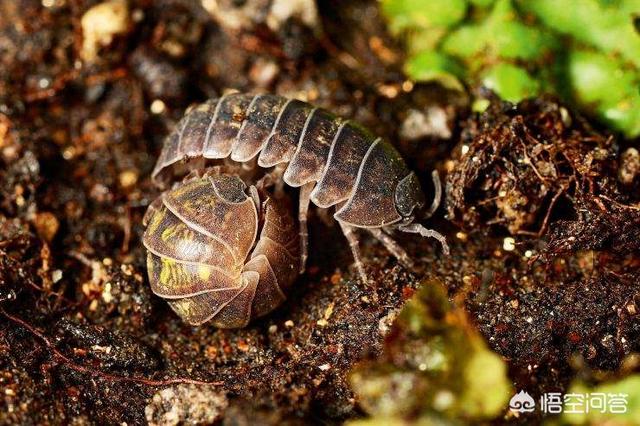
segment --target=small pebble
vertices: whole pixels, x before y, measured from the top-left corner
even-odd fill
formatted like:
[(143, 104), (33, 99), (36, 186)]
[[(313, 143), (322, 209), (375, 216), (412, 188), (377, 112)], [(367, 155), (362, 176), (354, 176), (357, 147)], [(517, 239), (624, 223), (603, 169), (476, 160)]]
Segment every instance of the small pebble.
[(207, 346), (205, 350), (205, 351), (207, 358), (211, 359), (215, 359), (217, 355), (218, 350), (217, 349), (215, 346)]
[(313, 29), (319, 30), (319, 23), (317, 6), (315, 1), (311, 0), (273, 0), (266, 21), (271, 30), (276, 31), (287, 21), (293, 17), (297, 18), (307, 26)]
[(166, 110), (166, 106), (165, 104), (162, 100), (156, 99), (151, 103), (150, 107), (150, 111), (154, 114), (159, 115), (157, 114), (161, 114)]
[(620, 165), (619, 169), (618, 176), (620, 182), (627, 185), (632, 183), (640, 173), (640, 152), (635, 148), (630, 147), (620, 156)]
[(125, 189), (131, 188), (137, 183), (138, 179), (138, 173), (133, 170), (127, 170), (119, 173), (119, 182), (121, 187)]
[(34, 225), (39, 236), (48, 243), (52, 241), (56, 234), (59, 228), (59, 222), (55, 215), (51, 213), (47, 212), (37, 213), (34, 220)]
[(506, 251), (513, 251), (515, 248), (515, 239), (511, 237), (505, 237), (503, 241), (503, 249)]
[(82, 48), (80, 54), (85, 61), (93, 61), (97, 58), (100, 47), (109, 45), (115, 36), (127, 32), (129, 25), (129, 15), (128, 6), (126, 0), (110, 0), (96, 5), (90, 8), (81, 18), (81, 23), (83, 38)]
[(331, 316), (333, 312), (334, 307), (334, 303), (330, 303), (324, 312), (324, 319), (328, 320)]
[(98, 300), (94, 299), (95, 300), (92, 300), (89, 306), (89, 311), (94, 312), (97, 310), (99, 305)]

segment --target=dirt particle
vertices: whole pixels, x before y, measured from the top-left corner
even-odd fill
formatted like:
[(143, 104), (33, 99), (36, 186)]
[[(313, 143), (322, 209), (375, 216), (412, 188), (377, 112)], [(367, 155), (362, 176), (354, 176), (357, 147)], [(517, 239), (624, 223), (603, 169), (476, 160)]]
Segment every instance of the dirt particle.
[(162, 100), (156, 99), (151, 103), (150, 107), (150, 111), (154, 114), (158, 115), (164, 113), (166, 109), (166, 105), (165, 104)]
[(618, 174), (618, 177), (621, 183), (628, 185), (632, 184), (636, 178), (640, 173), (640, 152), (636, 148), (630, 147), (621, 155), (620, 162), (620, 166)]
[(205, 355), (206, 353), (207, 358), (211, 359), (215, 359), (217, 355), (218, 351), (218, 350), (216, 346), (207, 346), (205, 350)]
[(237, 349), (243, 352), (248, 352), (250, 348), (250, 345), (244, 340), (239, 340), (237, 343)]
[(506, 252), (515, 250), (516, 244), (515, 239), (511, 237), (505, 237), (503, 241), (503, 250), (508, 251)]
[(89, 9), (83, 16), (81, 20), (81, 24), (83, 33), (83, 41), (81, 53), (81, 57), (86, 61), (92, 62), (97, 58), (99, 49), (110, 44), (115, 36), (123, 34), (128, 30), (129, 24), (129, 15), (128, 6), (126, 0), (111, 0), (98, 4)]
[(42, 213), (37, 213), (34, 219), (34, 225), (38, 234), (42, 239), (48, 243), (52, 243), (51, 242), (57, 233), (60, 226), (59, 222), (55, 215), (49, 212), (40, 212)]
[(452, 134), (449, 124), (449, 118), (444, 108), (437, 106), (430, 106), (424, 111), (414, 109), (409, 112), (400, 129), (400, 136), (405, 139), (410, 140), (417, 140), (428, 136), (444, 139), (450, 138)]
[(119, 174), (119, 183), (122, 188), (126, 190), (131, 188), (137, 183), (138, 179), (138, 175), (137, 171), (133, 170), (125, 170)]
[(276, 0), (272, 2), (266, 21), (267, 25), (274, 31), (278, 31), (282, 25), (290, 19), (295, 18), (299, 20), (307, 26), (318, 32), (320, 27), (316, 2), (312, 0)]
[(145, 408), (145, 415), (149, 425), (170, 426), (181, 424), (210, 424), (220, 420), (229, 404), (225, 395), (211, 387), (192, 385), (179, 385), (160, 390), (154, 394), (149, 403)]

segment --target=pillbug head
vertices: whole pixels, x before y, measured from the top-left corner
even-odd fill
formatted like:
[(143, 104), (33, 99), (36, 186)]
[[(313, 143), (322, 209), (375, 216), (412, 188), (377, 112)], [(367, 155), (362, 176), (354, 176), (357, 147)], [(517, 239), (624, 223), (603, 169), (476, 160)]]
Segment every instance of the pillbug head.
[(396, 188), (394, 196), (396, 208), (402, 217), (406, 219), (414, 216), (416, 211), (421, 209), (425, 204), (425, 198), (416, 175), (412, 172), (399, 182)]

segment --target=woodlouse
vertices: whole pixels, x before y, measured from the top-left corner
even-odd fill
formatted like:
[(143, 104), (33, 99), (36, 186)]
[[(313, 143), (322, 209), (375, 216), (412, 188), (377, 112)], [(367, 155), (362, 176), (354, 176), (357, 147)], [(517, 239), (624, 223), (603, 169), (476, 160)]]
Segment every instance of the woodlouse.
[[(276, 193), (282, 192), (282, 184), (300, 188), (298, 213), (300, 272), (304, 270), (307, 254), (307, 214), (310, 202), (323, 209), (337, 206), (334, 215), (350, 245), (360, 277), (366, 283), (367, 279), (360, 256), (355, 228), (366, 229), (406, 266), (412, 266), (412, 259), (389, 235), (389, 231), (398, 230), (438, 239), (448, 254), (446, 242), (442, 235), (415, 222), (416, 216), (426, 203), (417, 177), (407, 166), (393, 146), (352, 121), (343, 119), (302, 101), (269, 94), (254, 95), (234, 93), (210, 100), (191, 109), (167, 138), (152, 174), (152, 180), (163, 189), (178, 177), (197, 170), (205, 170), (208, 161), (215, 167), (231, 168), (238, 175), (246, 175), (261, 188), (276, 186)], [(185, 223), (193, 225), (192, 218), (180, 215), (172, 197), (175, 191), (184, 191), (183, 203), (216, 203), (217, 197), (211, 189), (206, 192), (190, 191), (193, 184), (188, 181), (161, 196), (150, 208), (149, 225), (144, 238), (145, 244), (150, 251), (150, 277), (156, 293), (166, 297), (196, 297), (198, 292), (211, 292), (221, 285), (201, 283), (172, 296), (159, 289), (161, 269), (153, 256), (155, 240), (161, 240), (163, 232), (161, 219), (153, 219), (153, 214), (161, 215), (162, 205)], [(244, 244), (232, 273), (242, 272), (244, 261), (241, 254), (248, 255), (252, 247), (245, 244), (252, 239), (245, 236), (227, 245)], [(432, 213), (438, 205), (441, 191), (439, 181), (435, 172), (436, 196), (428, 213)], [(204, 220), (215, 211), (190, 212)], [(282, 273), (282, 259), (274, 260), (270, 266)], [(209, 230), (209, 237), (216, 238), (215, 232), (226, 232), (224, 227)], [(232, 230), (239, 225), (227, 217), (225, 224)], [(291, 273), (282, 278), (286, 287), (292, 279)], [(178, 302), (173, 301), (172, 306), (179, 312)], [(179, 286), (184, 286), (183, 281), (184, 276), (179, 279)], [(240, 213), (228, 213), (238, 218)], [(215, 186), (210, 175), (210, 186)], [(236, 192), (235, 197), (245, 200)], [(236, 184), (243, 181), (235, 177)]]
[(293, 282), (298, 274), (299, 262), (298, 232), (289, 209), (282, 205), (282, 200), (276, 200), (254, 186), (249, 187), (249, 195), (245, 185), (238, 177), (221, 174), (206, 174), (202, 177), (189, 179), (166, 192), (151, 205), (145, 217), (147, 228), (142, 240), (148, 251), (147, 258), (148, 274), (153, 292), (167, 300), (176, 313), (189, 323), (195, 325), (211, 320), (214, 325), (223, 328), (243, 327), (253, 318), (264, 315), (280, 305), (285, 298), (284, 292)]

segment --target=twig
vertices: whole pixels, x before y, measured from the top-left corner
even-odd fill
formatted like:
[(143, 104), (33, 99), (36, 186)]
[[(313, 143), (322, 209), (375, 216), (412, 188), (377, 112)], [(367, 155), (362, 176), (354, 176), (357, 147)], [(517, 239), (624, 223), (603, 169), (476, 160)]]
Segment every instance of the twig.
[(122, 224), (123, 228), (124, 236), (121, 247), (121, 252), (124, 254), (128, 253), (131, 239), (132, 222), (131, 219), (131, 212), (128, 206), (125, 206), (125, 213)]
[(39, 338), (51, 352), (54, 358), (73, 370), (78, 372), (100, 377), (104, 379), (113, 381), (137, 383), (150, 386), (165, 386), (175, 384), (188, 384), (207, 385), (216, 386), (221, 385), (225, 382), (209, 382), (186, 378), (177, 378), (162, 380), (156, 380), (144, 378), (120, 376), (107, 373), (100, 370), (87, 368), (74, 362), (56, 348), (49, 338), (40, 331), (23, 320), (7, 313), (4, 309), (0, 308), (0, 312), (7, 318), (25, 329), (33, 335)]
[(605, 195), (598, 195), (598, 197), (606, 200), (621, 208), (629, 209), (634, 210), (640, 210), (640, 204), (639, 206), (633, 205), (629, 205), (623, 204)]
[(520, 140), (521, 145), (522, 145), (524, 157), (526, 161), (526, 164), (530, 165), (534, 172), (537, 176), (543, 183), (547, 183), (547, 181), (541, 174), (533, 163), (531, 159), (528, 154), (526, 146), (522, 140)]
[(356, 70), (362, 67), (359, 61), (349, 53), (341, 49), (333, 43), (330, 39), (326, 37), (322, 37), (320, 40), (320, 44), (331, 56), (335, 57), (343, 64), (350, 69)]
[(546, 213), (540, 228), (537, 232), (523, 230), (518, 232), (518, 234), (525, 235), (534, 236), (539, 238), (543, 236), (548, 226), (548, 222), (550, 218), (551, 213), (559, 197), (565, 192), (566, 188), (562, 186), (556, 193), (552, 199)]

